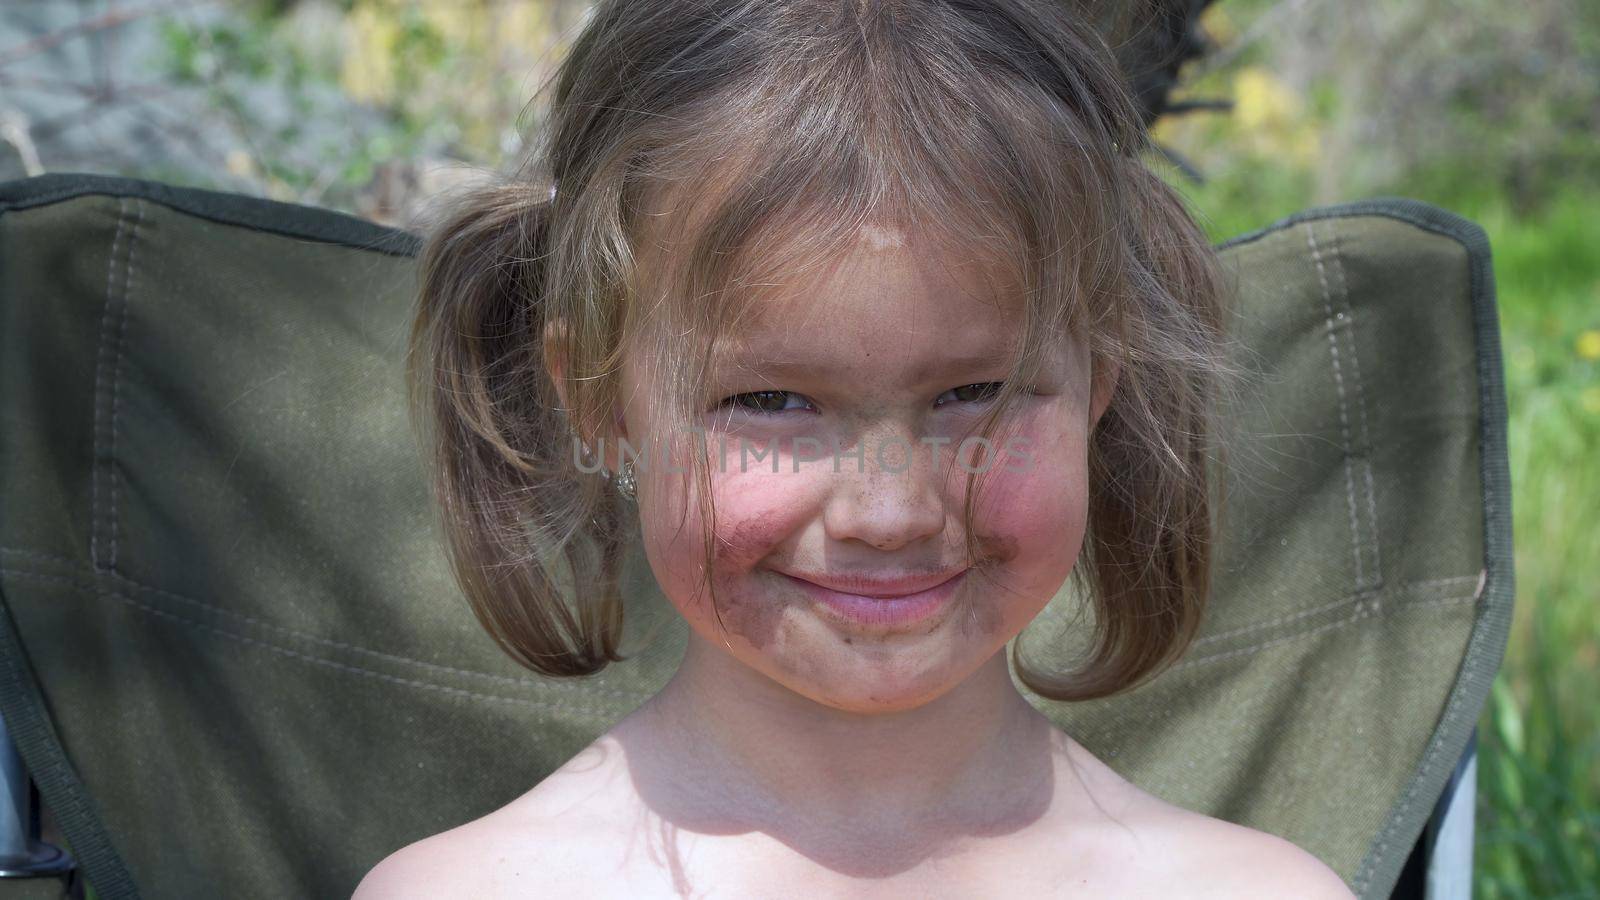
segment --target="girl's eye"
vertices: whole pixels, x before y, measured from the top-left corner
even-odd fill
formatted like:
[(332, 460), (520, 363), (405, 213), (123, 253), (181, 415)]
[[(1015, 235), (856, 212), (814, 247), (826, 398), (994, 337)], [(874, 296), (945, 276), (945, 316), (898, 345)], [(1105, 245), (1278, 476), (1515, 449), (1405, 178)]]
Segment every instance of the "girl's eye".
[(800, 397), (793, 392), (780, 390), (764, 390), (734, 395), (722, 401), (721, 406), (730, 406), (751, 412), (771, 414), (788, 410), (787, 400)]
[[(786, 390), (764, 390), (733, 395), (722, 401), (719, 407), (731, 407), (759, 414), (773, 414), (803, 408), (807, 405), (801, 395)], [(936, 407), (948, 403), (947, 397), (959, 402), (982, 402), (996, 396), (1004, 382), (984, 382), (965, 385), (950, 390), (935, 401)], [(790, 406), (790, 400), (798, 401), (801, 406)]]
[(945, 396), (951, 397), (960, 402), (981, 402), (991, 398), (999, 392), (1004, 382), (985, 382), (966, 385), (947, 391), (935, 404), (943, 405)]

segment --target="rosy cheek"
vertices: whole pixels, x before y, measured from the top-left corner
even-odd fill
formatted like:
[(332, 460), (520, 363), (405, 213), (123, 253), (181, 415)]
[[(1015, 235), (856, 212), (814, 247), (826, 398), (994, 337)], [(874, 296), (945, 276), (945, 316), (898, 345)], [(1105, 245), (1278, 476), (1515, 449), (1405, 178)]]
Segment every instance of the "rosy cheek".
[[(1087, 509), (1086, 463), (1081, 435), (1042, 423), (1018, 430), (1027, 439), (1028, 456), (1000, 460), (988, 475), (977, 501), (975, 528), (979, 538), (999, 562), (993, 573), (1000, 596), (1035, 599), (1042, 606), (1066, 579), (1078, 557), (1085, 528)], [(1018, 610), (1029, 617), (1036, 611)]]
[(1063, 539), (1081, 528), (1086, 509), (1086, 493), (1082, 485), (1083, 469), (1069, 461), (1041, 460), (1040, 468), (1032, 472), (995, 472), (985, 486), (979, 502), (988, 528), (1012, 536), (1023, 548), (1035, 548), (1042, 544), (1059, 547)]
[(727, 571), (753, 566), (803, 525), (804, 518), (810, 514), (804, 492), (799, 489), (806, 476), (789, 473), (753, 472), (738, 474), (712, 474), (716, 537), (712, 564), (717, 570)]
[[(783, 591), (779, 576), (762, 570), (762, 561), (804, 524), (808, 504), (799, 490), (803, 477), (781, 473), (722, 473), (710, 472), (715, 511), (715, 530), (709, 551), (704, 542), (705, 520), (695, 491), (687, 492), (687, 507), (682, 502), (648, 522), (646, 541), (655, 570), (663, 575), (663, 588), (683, 616), (716, 641), (722, 627), (761, 648), (774, 640), (787, 605), (802, 595)], [(708, 561), (715, 592), (716, 607), (702, 582)]]

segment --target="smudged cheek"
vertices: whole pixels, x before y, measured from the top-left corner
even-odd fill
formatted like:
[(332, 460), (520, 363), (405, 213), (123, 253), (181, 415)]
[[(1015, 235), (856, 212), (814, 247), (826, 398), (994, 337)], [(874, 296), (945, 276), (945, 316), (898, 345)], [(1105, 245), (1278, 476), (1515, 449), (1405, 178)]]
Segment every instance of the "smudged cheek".
[[(712, 473), (711, 479), (715, 510), (715, 532), (709, 549), (703, 541), (708, 525), (692, 487), (682, 492), (677, 502), (664, 504), (659, 514), (647, 514), (643, 522), (646, 553), (663, 591), (692, 627), (708, 639), (721, 644), (724, 628), (762, 648), (777, 641), (786, 610), (804, 597), (780, 575), (765, 568), (765, 561), (780, 547), (795, 536), (810, 516), (806, 479), (787, 472)], [(704, 581), (708, 568), (715, 591), (715, 609)]]
[(995, 547), (1000, 560), (993, 577), (1003, 580), (1009, 603), (1028, 607), (1005, 611), (1008, 626), (1013, 613), (1029, 620), (1055, 595), (1072, 570), (1080, 554), (1087, 525), (1087, 463), (1082, 443), (1074, 434), (1046, 444), (1037, 440), (1030, 445), (1031, 461), (1014, 463), (1015, 471), (1001, 466), (991, 472), (977, 503), (975, 529)]

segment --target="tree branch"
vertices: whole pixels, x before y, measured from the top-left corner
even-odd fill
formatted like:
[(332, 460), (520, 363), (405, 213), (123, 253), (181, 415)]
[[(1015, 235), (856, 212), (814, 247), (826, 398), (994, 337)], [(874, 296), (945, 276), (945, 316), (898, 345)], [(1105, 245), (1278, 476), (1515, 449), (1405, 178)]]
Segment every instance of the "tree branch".
[(51, 49), (77, 36), (120, 26), (139, 18), (187, 7), (219, 4), (222, 0), (166, 0), (140, 7), (115, 8), (98, 16), (80, 21), (37, 37), (4, 51), (0, 51), (0, 68)]

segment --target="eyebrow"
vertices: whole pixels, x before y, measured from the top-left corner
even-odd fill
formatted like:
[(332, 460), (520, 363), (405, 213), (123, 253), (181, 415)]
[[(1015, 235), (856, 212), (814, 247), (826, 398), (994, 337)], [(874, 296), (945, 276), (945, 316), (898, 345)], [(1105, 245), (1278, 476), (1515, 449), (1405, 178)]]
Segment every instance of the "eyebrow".
[[(917, 365), (910, 370), (909, 377), (912, 383), (925, 382), (950, 374), (988, 369), (1012, 363), (1013, 353), (998, 353), (960, 354)], [(742, 354), (725, 359), (724, 363), (739, 371), (750, 373), (793, 376), (813, 373), (829, 367), (810, 360), (778, 358), (754, 358)]]

